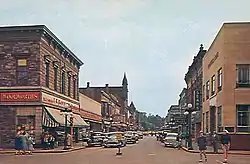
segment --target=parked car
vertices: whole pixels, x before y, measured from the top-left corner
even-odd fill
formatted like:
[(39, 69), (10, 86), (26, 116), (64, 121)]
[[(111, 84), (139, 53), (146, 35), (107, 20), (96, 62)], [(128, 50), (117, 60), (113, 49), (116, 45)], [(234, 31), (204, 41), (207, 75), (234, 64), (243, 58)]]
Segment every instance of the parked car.
[[(110, 147), (116, 147), (120, 146), (122, 147), (126, 146), (127, 141), (125, 135), (124, 137), (124, 133), (122, 132), (109, 132), (111, 133), (106, 133), (105, 135), (105, 139), (103, 141), (103, 145), (105, 148)], [(119, 139), (116, 137), (119, 135), (121, 135), (121, 138)]]
[(165, 148), (166, 147), (172, 147), (177, 148), (179, 144), (178, 140), (177, 142), (178, 133), (168, 133), (165, 138), (164, 141)]
[(139, 139), (143, 139), (143, 134), (140, 130), (138, 133), (138, 135)]
[(87, 142), (88, 146), (101, 146), (103, 145), (103, 141), (105, 137), (105, 135), (101, 132), (90, 132), (88, 138)]
[(135, 137), (137, 142), (139, 140), (139, 136), (137, 132), (136, 131), (132, 131), (132, 132)]
[(127, 131), (126, 133), (125, 131), (125, 136), (127, 140), (127, 143), (130, 143), (135, 144), (137, 142), (136, 137), (133, 133), (132, 131)]

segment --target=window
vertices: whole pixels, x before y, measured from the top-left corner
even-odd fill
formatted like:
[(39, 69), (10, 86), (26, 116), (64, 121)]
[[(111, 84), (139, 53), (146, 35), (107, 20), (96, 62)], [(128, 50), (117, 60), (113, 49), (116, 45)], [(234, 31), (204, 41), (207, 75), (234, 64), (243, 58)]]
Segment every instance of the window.
[(250, 65), (246, 65), (242, 64), (240, 65), (236, 65), (237, 69), (237, 79), (236, 86), (239, 87), (250, 87)]
[(54, 90), (57, 91), (57, 87), (58, 75), (58, 67), (56, 66), (54, 66)]
[(203, 113), (202, 116), (202, 125), (203, 123), (202, 127), (203, 125), (202, 130), (205, 131), (205, 113)]
[(218, 132), (222, 132), (223, 131), (222, 124), (222, 106), (219, 106), (217, 109), (217, 130)]
[(49, 78), (50, 74), (49, 76), (50, 72), (50, 68), (49, 70), (50, 63), (49, 62), (45, 62), (45, 83), (46, 87), (50, 88), (49, 87)]
[(62, 71), (61, 84), (62, 85), (61, 90), (62, 94), (65, 94), (65, 71)]
[(206, 112), (206, 133), (208, 133), (208, 126), (209, 128), (208, 124), (209, 114), (209, 112)]
[(71, 90), (71, 76), (72, 75), (68, 74), (68, 95), (70, 98)]
[(17, 66), (16, 73), (17, 79), (16, 83), (20, 85), (27, 85), (28, 81), (28, 75), (27, 60), (25, 59), (18, 59), (17, 62)]
[(73, 83), (73, 98), (76, 99), (76, 93), (77, 89), (76, 91), (77, 85), (77, 78), (74, 78)]
[(213, 75), (211, 79), (211, 95), (214, 95), (215, 93), (215, 75)]
[(206, 99), (209, 99), (209, 94), (210, 86), (210, 82), (208, 80), (206, 83)]
[(205, 85), (203, 85), (202, 90), (202, 100), (204, 103), (205, 99), (205, 94), (206, 96), (205, 91)]
[(237, 131), (240, 132), (250, 132), (250, 105), (237, 105)]
[(217, 80), (219, 81), (217, 81), (218, 85), (218, 92), (221, 91), (222, 87), (222, 69), (221, 67), (218, 71), (218, 76)]

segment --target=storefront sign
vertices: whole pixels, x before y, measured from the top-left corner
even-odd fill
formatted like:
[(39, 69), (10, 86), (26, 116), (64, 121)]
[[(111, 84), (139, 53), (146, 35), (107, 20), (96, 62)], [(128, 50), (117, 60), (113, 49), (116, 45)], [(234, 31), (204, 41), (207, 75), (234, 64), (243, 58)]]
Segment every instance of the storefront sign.
[(86, 119), (89, 119), (97, 121), (101, 121), (102, 120), (102, 116), (100, 115), (98, 115), (94, 113), (89, 112), (85, 110), (81, 109), (81, 111), (80, 112), (82, 117)]
[(70, 109), (75, 110), (79, 110), (79, 105), (71, 103), (67, 101), (60, 98), (58, 98), (54, 96), (44, 93), (42, 93), (42, 102), (45, 103), (61, 107), (65, 107), (64, 108), (68, 106), (69, 106)]
[(30, 102), (39, 101), (40, 99), (40, 92), (4, 92), (0, 93), (0, 101), (3, 102)]
[(210, 62), (209, 61), (208, 68), (210, 68), (215, 61), (216, 61), (219, 56), (219, 52), (217, 52)]

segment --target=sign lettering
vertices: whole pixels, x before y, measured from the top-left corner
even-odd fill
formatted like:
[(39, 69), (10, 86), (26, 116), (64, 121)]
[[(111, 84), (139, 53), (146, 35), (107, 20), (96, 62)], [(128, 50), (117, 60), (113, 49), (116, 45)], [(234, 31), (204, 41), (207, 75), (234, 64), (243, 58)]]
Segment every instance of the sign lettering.
[(40, 92), (4, 92), (0, 93), (0, 101), (3, 102), (26, 102), (26, 101), (30, 102), (39, 101), (40, 99)]
[(45, 103), (58, 106), (63, 107), (67, 107), (65, 106), (69, 105), (69, 108), (73, 110), (79, 110), (79, 105), (71, 103), (67, 101), (56, 97), (45, 93), (42, 93), (42, 102)]
[(216, 53), (216, 54), (210, 62), (209, 61), (208, 68), (210, 68), (215, 61), (216, 61), (219, 56), (219, 52)]

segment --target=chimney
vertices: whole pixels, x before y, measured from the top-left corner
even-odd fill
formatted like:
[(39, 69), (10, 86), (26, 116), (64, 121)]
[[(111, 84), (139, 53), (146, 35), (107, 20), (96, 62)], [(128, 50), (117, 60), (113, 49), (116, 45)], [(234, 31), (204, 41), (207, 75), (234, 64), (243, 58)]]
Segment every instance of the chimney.
[(109, 84), (105, 84), (105, 90), (108, 94), (109, 92)]
[(90, 82), (87, 82), (87, 88), (89, 88), (90, 84)]

